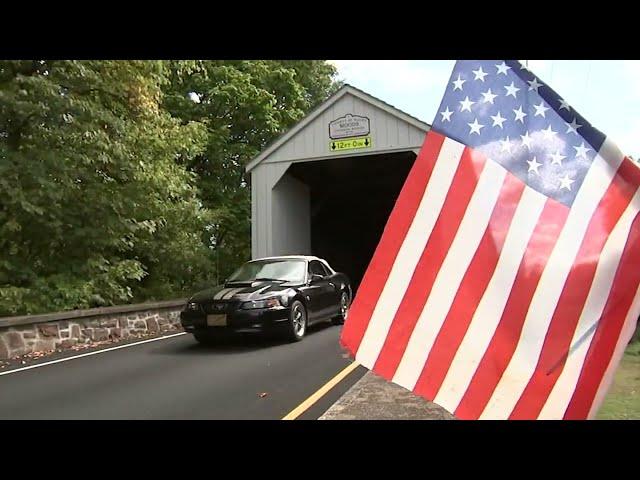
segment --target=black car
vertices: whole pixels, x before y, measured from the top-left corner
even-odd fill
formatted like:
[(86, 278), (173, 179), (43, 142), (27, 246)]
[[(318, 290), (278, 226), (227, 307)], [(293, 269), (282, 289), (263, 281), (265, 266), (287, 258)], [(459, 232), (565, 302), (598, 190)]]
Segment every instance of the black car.
[(186, 331), (192, 333), (197, 341), (204, 343), (217, 339), (223, 334), (233, 332), (257, 332), (280, 331), (293, 341), (302, 340), (308, 326), (318, 322), (330, 320), (337, 325), (342, 324), (346, 318), (352, 295), (349, 279), (343, 274), (334, 271), (325, 260), (310, 256), (283, 256), (258, 259), (245, 263), (220, 286), (198, 292), (190, 298), (180, 316), (182, 325)]

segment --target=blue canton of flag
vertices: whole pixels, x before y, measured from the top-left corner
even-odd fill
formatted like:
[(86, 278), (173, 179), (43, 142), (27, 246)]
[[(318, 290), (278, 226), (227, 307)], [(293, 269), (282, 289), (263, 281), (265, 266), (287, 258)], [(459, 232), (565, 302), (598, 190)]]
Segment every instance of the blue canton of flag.
[(434, 122), (433, 129), (451, 138), (476, 149), (500, 164), (532, 188), (570, 207), (588, 171), (606, 136), (594, 128), (556, 93), (517, 61), (488, 61), (461, 61), (457, 62)]

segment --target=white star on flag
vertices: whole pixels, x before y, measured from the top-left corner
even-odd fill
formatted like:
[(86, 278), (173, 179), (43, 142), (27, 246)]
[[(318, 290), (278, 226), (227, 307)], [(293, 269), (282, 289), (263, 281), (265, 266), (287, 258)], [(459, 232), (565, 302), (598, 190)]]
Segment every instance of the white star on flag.
[(531, 90), (535, 90), (536, 93), (539, 94), (538, 90), (543, 84), (538, 82), (536, 78), (533, 79), (533, 80), (526, 82), (530, 85), (528, 90), (531, 91)]
[(451, 121), (451, 116), (453, 112), (451, 110), (450, 112), (447, 106), (444, 112), (439, 112), (442, 116), (442, 121)]
[(505, 62), (504, 61), (500, 64), (497, 64), (494, 66), (498, 69), (497, 74), (502, 74), (507, 75), (507, 71), (511, 69), (511, 67), (507, 66)]
[(539, 173), (538, 169), (542, 164), (538, 162), (537, 161), (536, 157), (533, 157), (533, 159), (527, 162), (529, 165), (528, 172), (533, 172), (539, 175)]
[(560, 99), (560, 105), (559, 109), (563, 109), (570, 110), (571, 107), (570, 106), (564, 99)]
[(458, 90), (462, 90), (462, 85), (467, 81), (460, 78), (460, 76), (459, 74), (457, 80), (453, 81), (454, 87), (453, 91), (460, 89)]
[(585, 146), (583, 141), (581, 145), (582, 146), (576, 147), (577, 146), (572, 147), (576, 150), (576, 158), (581, 157), (585, 159), (586, 161), (587, 157), (587, 152), (592, 150), (586, 147)]
[(485, 73), (480, 66), (478, 70), (471, 71), (473, 72), (475, 76), (474, 80), (481, 80), (483, 83), (484, 81), (484, 77), (488, 75), (488, 73)]
[(517, 110), (513, 110), (516, 116), (515, 121), (521, 121), (523, 124), (524, 122), (524, 117), (528, 115), (522, 111), (522, 107), (520, 106)]
[(550, 157), (552, 157), (552, 160), (551, 165), (558, 164), (556, 165), (562, 166), (562, 165), (561, 161), (567, 157), (559, 153), (557, 150), (555, 154), (550, 154)]
[(501, 128), (503, 128), (502, 124), (505, 120), (506, 122), (506, 118), (501, 117), (501, 115), (499, 111), (496, 116), (491, 116), (491, 117), (493, 121), (494, 122), (492, 126), (498, 126)]
[(507, 91), (506, 96), (510, 96), (510, 95), (516, 98), (516, 93), (521, 89), (514, 86), (514, 82), (512, 81), (510, 85), (505, 87)]
[(545, 118), (545, 111), (549, 110), (549, 108), (544, 106), (544, 102), (541, 101), (539, 105), (534, 105), (534, 108), (536, 111), (534, 116), (539, 116), (539, 115)]
[(575, 117), (571, 123), (564, 122), (567, 126), (567, 129), (565, 133), (570, 133), (578, 134), (577, 130), (583, 126), (579, 124), (578, 125), (576, 117)]
[(558, 133), (554, 131), (553, 131), (551, 127), (551, 124), (550, 123), (546, 129), (541, 130), (541, 131), (545, 140), (550, 140)]
[(461, 105), (461, 112), (465, 111), (466, 110), (470, 112), (471, 112), (471, 106), (477, 102), (470, 101), (468, 95), (464, 100), (459, 102)]
[(468, 124), (470, 128), (471, 129), (470, 134), (477, 133), (479, 136), (480, 134), (480, 129), (484, 127), (484, 125), (478, 123), (477, 118), (476, 118), (473, 123), (468, 123)]
[(483, 101), (485, 103), (489, 103), (493, 104), (494, 102), (494, 100), (498, 95), (492, 93), (490, 88), (487, 92), (482, 92), (480, 93), (484, 96)]
[(532, 139), (529, 135), (529, 132), (527, 131), (526, 130), (525, 135), (520, 136), (522, 140), (522, 144), (527, 146), (527, 148), (531, 149), (531, 143)]
[(509, 138), (509, 136), (507, 136), (505, 140), (501, 140), (499, 141), (501, 145), (501, 152), (504, 151), (508, 152), (509, 154), (511, 151), (511, 142)]
[(565, 188), (568, 190), (571, 190), (571, 184), (574, 183), (575, 180), (571, 180), (568, 175), (569, 174), (565, 174), (565, 176), (559, 180), (561, 181), (560, 189)]

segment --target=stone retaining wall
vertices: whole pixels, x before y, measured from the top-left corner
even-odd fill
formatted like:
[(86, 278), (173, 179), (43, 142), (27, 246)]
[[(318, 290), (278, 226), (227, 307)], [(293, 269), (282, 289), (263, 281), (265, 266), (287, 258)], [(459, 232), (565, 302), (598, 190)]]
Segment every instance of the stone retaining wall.
[(43, 352), (74, 347), (78, 345), (102, 341), (124, 339), (133, 335), (158, 333), (182, 329), (179, 319), (179, 313), (186, 300), (181, 299), (168, 301), (64, 312), (50, 314), (0, 318), (0, 359), (7, 359), (35, 352)]

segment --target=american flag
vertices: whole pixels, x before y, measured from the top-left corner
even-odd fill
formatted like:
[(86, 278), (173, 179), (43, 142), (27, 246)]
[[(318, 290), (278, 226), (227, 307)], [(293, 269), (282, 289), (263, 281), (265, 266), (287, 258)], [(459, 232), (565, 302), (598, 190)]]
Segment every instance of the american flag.
[(340, 340), (359, 363), (386, 378), (440, 405), (462, 419), (583, 419), (595, 416), (640, 314), (640, 192), (640, 169), (545, 83), (516, 61), (457, 61), (435, 120), (401, 192), (358, 291)]

